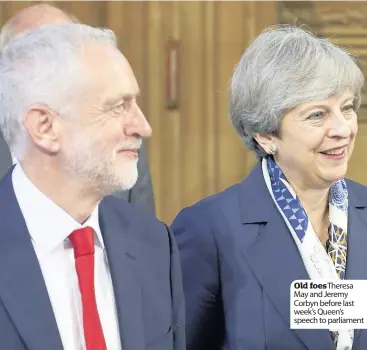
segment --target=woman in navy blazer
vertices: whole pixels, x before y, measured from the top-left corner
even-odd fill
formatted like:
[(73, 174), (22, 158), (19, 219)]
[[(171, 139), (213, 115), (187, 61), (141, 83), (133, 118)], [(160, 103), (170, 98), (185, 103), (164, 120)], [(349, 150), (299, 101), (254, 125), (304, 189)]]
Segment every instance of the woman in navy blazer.
[(244, 181), (181, 211), (171, 225), (180, 250), (186, 303), (187, 350), (360, 350), (367, 349), (367, 331), (331, 327), (327, 329), (290, 329), (290, 287), (293, 281), (309, 279), (339, 280), (348, 279), (367, 279), (367, 188), (344, 178), (358, 129), (356, 113), (359, 107), (361, 89), (364, 82), (362, 73), (350, 55), (325, 39), (316, 37), (302, 29), (288, 26), (276, 26), (261, 33), (242, 56), (232, 76), (230, 110), (231, 122), (246, 146), (255, 153), (259, 162)]

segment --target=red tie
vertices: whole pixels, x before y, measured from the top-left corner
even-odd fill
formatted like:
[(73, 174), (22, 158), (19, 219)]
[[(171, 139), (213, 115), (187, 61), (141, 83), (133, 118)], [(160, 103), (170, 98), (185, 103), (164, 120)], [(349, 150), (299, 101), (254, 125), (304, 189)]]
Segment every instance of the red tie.
[(106, 345), (100, 320), (97, 308), (94, 285), (94, 230), (90, 227), (86, 227), (84, 228), (73, 231), (69, 237), (74, 249), (75, 262), (82, 302), (84, 335), (87, 350), (106, 350)]

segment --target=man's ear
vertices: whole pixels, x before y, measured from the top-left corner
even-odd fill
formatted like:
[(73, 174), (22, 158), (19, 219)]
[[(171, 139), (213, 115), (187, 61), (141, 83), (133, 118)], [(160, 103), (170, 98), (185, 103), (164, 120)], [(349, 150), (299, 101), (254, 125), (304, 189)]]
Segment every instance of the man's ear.
[(274, 154), (276, 150), (275, 137), (271, 135), (257, 133), (254, 138), (257, 142), (263, 149), (267, 154)]
[(40, 104), (33, 105), (26, 111), (24, 121), (24, 126), (28, 133), (32, 141), (40, 148), (45, 152), (50, 153), (55, 153), (59, 151), (60, 146), (59, 139), (57, 131), (57, 114), (51, 110), (47, 105)]

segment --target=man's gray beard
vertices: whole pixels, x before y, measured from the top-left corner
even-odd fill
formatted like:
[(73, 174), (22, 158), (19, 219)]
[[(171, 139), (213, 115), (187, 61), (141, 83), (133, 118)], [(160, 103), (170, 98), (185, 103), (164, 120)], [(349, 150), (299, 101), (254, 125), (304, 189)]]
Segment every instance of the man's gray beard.
[(66, 160), (64, 166), (65, 171), (73, 177), (85, 181), (85, 190), (94, 192), (99, 194), (103, 197), (121, 191), (130, 190), (135, 184), (137, 180), (137, 169), (134, 169), (132, 165), (129, 165), (129, 169), (126, 170), (130, 172), (136, 170), (136, 175), (131, 173), (125, 180), (122, 175), (121, 177), (110, 171), (115, 167), (112, 161), (97, 162), (90, 162), (86, 159), (73, 155), (72, 159)]

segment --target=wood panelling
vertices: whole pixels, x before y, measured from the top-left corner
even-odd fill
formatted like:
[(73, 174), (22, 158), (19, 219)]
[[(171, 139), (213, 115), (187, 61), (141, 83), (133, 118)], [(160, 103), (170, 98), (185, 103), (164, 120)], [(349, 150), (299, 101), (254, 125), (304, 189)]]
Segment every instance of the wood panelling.
[[(181, 121), (181, 129), (180, 127), (181, 140), (180, 144), (181, 150), (181, 182), (179, 186), (182, 190), (181, 201), (182, 205), (188, 202), (194, 193), (198, 196), (202, 196), (205, 189), (205, 185), (203, 180), (205, 172), (205, 163), (204, 158), (206, 157), (205, 146), (205, 118), (202, 117), (205, 115), (205, 65), (206, 61), (204, 56), (205, 44), (205, 22), (203, 21), (205, 6), (205, 2), (185, 2), (180, 4), (181, 8), (181, 38), (183, 46), (182, 57), (182, 68), (183, 72), (181, 84), (182, 84), (181, 95), (182, 102), (180, 110), (177, 116)], [(171, 191), (167, 187), (165, 191)]]
[(217, 136), (218, 132), (216, 94), (218, 83), (218, 77), (216, 73), (216, 69), (218, 62), (216, 53), (217, 49), (216, 42), (217, 37), (216, 32), (217, 28), (216, 23), (216, 7), (214, 2), (204, 2), (204, 12), (203, 17), (204, 25), (205, 41), (203, 46), (204, 66), (203, 74), (204, 90), (204, 108), (202, 118), (204, 122), (205, 135), (203, 138), (204, 142), (203, 149), (206, 155), (204, 163), (204, 184), (203, 189), (205, 194), (215, 193), (218, 183), (217, 151)]
[[(242, 11), (244, 6), (242, 2), (233, 2), (229, 3), (221, 2), (217, 4), (216, 22), (217, 30), (216, 36), (217, 40), (216, 44), (217, 50), (216, 55), (217, 57), (216, 68), (218, 76), (217, 97), (217, 122), (219, 131), (217, 137), (218, 167), (218, 189), (223, 189), (232, 183), (238, 181), (242, 174), (246, 174), (246, 152), (231, 126), (228, 119), (228, 107), (229, 85), (230, 76), (237, 62), (241, 56), (247, 43), (245, 40), (246, 26), (246, 12)], [(235, 163), (232, 161), (236, 159)]]
[[(157, 1), (65, 2), (52, 2), (73, 14), (83, 22), (96, 26), (110, 27), (117, 35), (120, 49), (129, 60), (135, 72), (141, 91), (139, 102), (142, 109), (153, 128), (153, 137), (147, 141), (158, 217), (169, 224), (180, 209), (243, 179), (254, 164), (254, 157), (244, 149), (228, 120), (228, 100), (230, 76), (241, 55), (252, 39), (266, 27), (281, 22), (294, 22), (299, 25), (307, 23), (328, 36), (335, 35), (343, 45), (351, 46), (355, 53), (367, 58), (367, 47), (365, 43), (366, 25), (366, 6), (362, 3), (322, 2), (251, 2), (189, 1), (161, 2)], [(179, 109), (166, 109), (166, 46), (169, 38), (181, 40), (179, 95)], [(361, 124), (355, 152), (349, 171), (352, 178), (367, 184), (367, 160), (364, 155), (367, 144), (367, 124)], [(0, 19), (1, 23), (32, 2), (0, 2)], [(344, 13), (346, 9), (349, 22), (345, 23)]]

